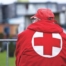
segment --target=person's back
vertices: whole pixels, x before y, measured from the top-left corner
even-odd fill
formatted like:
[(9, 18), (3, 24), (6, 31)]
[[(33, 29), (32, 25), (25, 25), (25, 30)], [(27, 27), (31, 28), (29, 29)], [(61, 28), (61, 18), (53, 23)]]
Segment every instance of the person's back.
[[(40, 18), (39, 20), (29, 26), (25, 31), (20, 34), (19, 34), (17, 43), (16, 48), (16, 66), (66, 66), (66, 35), (64, 34), (62, 29), (59, 25), (55, 24), (54, 20), (54, 16), (52, 12), (48, 9), (39, 9), (38, 12), (39, 13), (32, 17), (32, 18), (36, 16), (36, 17)], [(47, 18), (49, 16), (51, 18), (47, 19)], [(47, 14), (44, 14), (46, 13), (47, 11)], [(42, 15), (40, 14), (43, 13)], [(48, 16), (47, 17), (47, 15), (48, 13)]]

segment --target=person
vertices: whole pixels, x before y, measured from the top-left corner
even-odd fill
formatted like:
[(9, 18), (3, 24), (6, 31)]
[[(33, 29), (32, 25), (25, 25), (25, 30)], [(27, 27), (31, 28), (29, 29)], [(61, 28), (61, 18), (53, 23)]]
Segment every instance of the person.
[(66, 66), (66, 35), (63, 31), (63, 29), (56, 23), (58, 22), (54, 20), (55, 17), (53, 13), (50, 9), (46, 8), (48, 9), (46, 9), (42, 8), (38, 9), (36, 14), (30, 18), (32, 19), (33, 17), (34, 21), (32, 24), (28, 26), (26, 30), (18, 35), (18, 38), (16, 46), (16, 54), (15, 52), (16, 58), (16, 66)]
[(10, 28), (8, 24), (6, 22), (4, 29), (4, 36), (7, 38), (9, 38), (10, 30)]

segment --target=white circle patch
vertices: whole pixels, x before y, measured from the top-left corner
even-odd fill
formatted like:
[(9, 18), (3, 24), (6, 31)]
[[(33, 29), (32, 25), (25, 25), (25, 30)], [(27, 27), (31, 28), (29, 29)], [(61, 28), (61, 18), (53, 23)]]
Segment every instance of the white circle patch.
[[(52, 52), (51, 50), (52, 54), (53, 55), (48, 55), (44, 54), (45, 50), (42, 50), (46, 47), (44, 46), (40, 45), (42, 46), (39, 45), (35, 46), (35, 42), (34, 39), (37, 38), (42, 38), (44, 34), (43, 32), (35, 32), (32, 38), (32, 46), (35, 52), (39, 55), (43, 57), (51, 58), (57, 56), (60, 52), (62, 49), (62, 38), (60, 34), (58, 33), (52, 33), (52, 38), (55, 38), (60, 40), (60, 44), (58, 45), (61, 47), (57, 47), (53, 46), (52, 48)], [(47, 41), (48, 43), (48, 40)], [(39, 42), (39, 41), (38, 40), (38, 42)], [(48, 49), (48, 48), (47, 47), (47, 49)]]

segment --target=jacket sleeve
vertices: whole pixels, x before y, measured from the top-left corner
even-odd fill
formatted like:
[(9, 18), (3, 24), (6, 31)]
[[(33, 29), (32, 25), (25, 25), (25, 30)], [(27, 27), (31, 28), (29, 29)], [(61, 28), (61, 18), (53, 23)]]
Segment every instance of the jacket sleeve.
[(66, 64), (66, 34), (64, 33), (62, 33), (61, 35), (62, 37), (63, 43), (62, 52), (62, 56), (61, 54), (62, 60), (63, 58)]
[(22, 51), (21, 47), (24, 40), (23, 37), (24, 37), (24, 33), (22, 33), (18, 35), (18, 39), (17, 39), (15, 52), (16, 62), (16, 66), (19, 66), (20, 55), (22, 54), (20, 54)]

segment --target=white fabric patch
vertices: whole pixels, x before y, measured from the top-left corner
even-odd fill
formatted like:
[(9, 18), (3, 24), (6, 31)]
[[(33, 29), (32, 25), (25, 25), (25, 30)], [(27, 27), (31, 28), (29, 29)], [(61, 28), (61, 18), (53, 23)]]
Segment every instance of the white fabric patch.
[[(57, 33), (53, 33), (52, 36), (54, 38), (56, 38), (60, 40), (60, 48), (58, 47), (52, 47), (52, 55), (44, 55), (43, 51), (44, 52), (43, 48), (44, 50), (44, 47), (42, 46), (35, 46), (34, 42), (34, 38), (43, 37), (43, 33), (41, 32), (35, 32), (32, 38), (32, 46), (35, 52), (39, 55), (43, 57), (51, 58), (56, 56), (61, 52), (62, 48), (62, 39), (61, 35)], [(47, 41), (48, 41), (48, 40), (47, 39)]]

